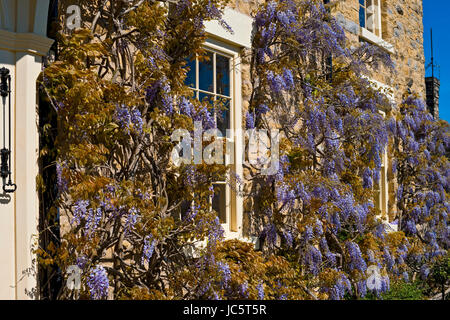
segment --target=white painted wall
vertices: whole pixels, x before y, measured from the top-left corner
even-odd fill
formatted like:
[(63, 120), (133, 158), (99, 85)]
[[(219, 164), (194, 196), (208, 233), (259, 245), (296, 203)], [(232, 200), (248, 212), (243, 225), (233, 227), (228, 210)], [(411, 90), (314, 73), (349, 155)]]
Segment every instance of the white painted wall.
[[(11, 200), (7, 204), (1, 201), (4, 196), (0, 195), (0, 299), (31, 299), (37, 285), (34, 269), (35, 258), (32, 252), (32, 245), (37, 234), (38, 219), (39, 211), (36, 187), (36, 177), (38, 173), (38, 153), (39, 149), (36, 80), (41, 70), (42, 58), (48, 51), (53, 41), (45, 36), (47, 25), (47, 14), (50, 0), (1, 0), (0, 5), (0, 67), (5, 67), (10, 70), (12, 77), (12, 133), (13, 155), (12, 160), (13, 178), (18, 187), (17, 192), (11, 195)], [(0, 124), (4, 123), (0, 112)]]

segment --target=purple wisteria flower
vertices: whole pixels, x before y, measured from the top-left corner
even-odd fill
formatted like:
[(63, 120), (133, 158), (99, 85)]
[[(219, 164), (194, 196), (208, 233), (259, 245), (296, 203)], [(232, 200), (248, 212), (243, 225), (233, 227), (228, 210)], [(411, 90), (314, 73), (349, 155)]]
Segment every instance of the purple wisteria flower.
[(406, 272), (403, 272), (402, 276), (404, 281), (407, 282), (409, 282), (409, 277), (408, 272), (404, 271)]
[(285, 231), (283, 234), (286, 241), (286, 245), (289, 247), (292, 247), (293, 243), (293, 237), (291, 232), (289, 231)]
[(221, 275), (222, 279), (221, 283), (223, 287), (226, 287), (231, 279), (231, 271), (228, 264), (227, 263), (219, 262), (218, 261), (217, 265), (219, 272)]
[(304, 261), (310, 271), (313, 275), (317, 275), (319, 274), (322, 262), (322, 255), (320, 251), (312, 245), (308, 245), (304, 253)]
[(76, 262), (75, 263), (79, 268), (83, 270), (86, 266), (88, 262), (88, 260), (86, 256), (85, 255), (81, 255), (76, 258)]
[(330, 293), (330, 299), (333, 300), (342, 300), (347, 292), (350, 293), (352, 292), (351, 284), (349, 279), (348, 279), (346, 275), (342, 274), (341, 274), (339, 278), (337, 280), (334, 286), (331, 288)]
[(172, 115), (174, 111), (174, 100), (171, 94), (171, 88), (168, 82), (167, 83), (167, 78), (163, 78), (158, 80), (146, 89), (146, 102), (153, 106), (153, 107), (158, 106), (164, 113), (168, 115)]
[(248, 112), (246, 114), (246, 128), (249, 129), (254, 129), (255, 127), (255, 122), (253, 114), (254, 113)]
[(270, 108), (265, 104), (261, 104), (257, 107), (256, 111), (258, 115), (266, 114), (266, 113), (270, 111)]
[(222, 240), (224, 236), (224, 230), (222, 226), (218, 217), (216, 217), (213, 223), (209, 225), (208, 238), (208, 244), (214, 245), (218, 243), (217, 242)]
[(103, 266), (99, 265), (92, 269), (87, 279), (87, 285), (92, 299), (97, 300), (103, 299), (107, 298), (108, 294), (109, 282), (108, 278), (107, 273)]
[(246, 298), (248, 298), (248, 283), (246, 280), (244, 283), (239, 286), (239, 291), (242, 296)]
[(362, 256), (359, 246), (356, 243), (348, 241), (346, 244), (346, 248), (347, 248), (350, 259), (348, 266), (349, 270), (355, 270), (355, 269), (363, 273), (367, 270), (367, 265), (365, 261)]
[(125, 235), (128, 235), (130, 231), (134, 229), (137, 222), (140, 218), (140, 214), (138, 210), (134, 207), (128, 211), (128, 213), (125, 218), (125, 222), (124, 229)]
[(264, 300), (265, 294), (263, 284), (263, 282), (260, 282), (256, 287), (258, 294), (258, 300)]
[(218, 9), (216, 5), (209, 1), (205, 8), (206, 8), (206, 18), (208, 19), (212, 19), (217, 20), (222, 27), (228, 32), (232, 34), (234, 33), (234, 32), (227, 22), (222, 18), (222, 14), (220, 10)]
[(141, 259), (141, 263), (144, 264), (145, 262), (149, 262), (151, 258), (152, 257), (157, 243), (156, 239), (154, 239), (152, 235), (149, 235), (145, 237), (144, 242), (143, 254)]
[(395, 264), (395, 262), (391, 255), (391, 254), (388, 247), (385, 247), (383, 251), (383, 257), (384, 261), (387, 266), (389, 271), (391, 271), (393, 268)]
[(123, 105), (116, 107), (116, 119), (124, 131), (128, 133), (132, 131), (139, 133), (143, 132), (144, 121), (140, 112), (138, 109), (134, 109), (130, 110), (127, 106)]
[(366, 280), (362, 280), (357, 282), (357, 287), (359, 296), (363, 298), (366, 296), (367, 292), (367, 282)]
[(103, 214), (101, 208), (94, 209), (90, 208), (86, 217), (85, 231), (90, 236), (88, 237), (92, 237), (95, 231), (99, 225), (101, 221), (102, 215)]
[(380, 224), (376, 226), (374, 234), (380, 239), (384, 240), (385, 238), (386, 231), (385, 230), (384, 226), (381, 224)]
[(429, 267), (425, 264), (424, 263), (421, 267), (420, 271), (420, 275), (423, 280), (426, 280), (428, 277), (430, 273), (430, 271)]
[(90, 204), (89, 200), (79, 200), (75, 202), (73, 213), (74, 215), (71, 222), (73, 224), (74, 222), (77, 226), (78, 225), (81, 223), (81, 220), (86, 218), (86, 216), (88, 209), (87, 209)]
[(371, 169), (367, 168), (364, 170), (363, 177), (363, 188), (367, 189), (371, 189), (373, 186), (373, 174)]
[(195, 114), (195, 110), (194, 106), (187, 98), (183, 97), (180, 98), (179, 107), (180, 113), (188, 116), (191, 117)]
[(61, 193), (66, 192), (68, 189), (68, 181), (63, 176), (63, 172), (64, 164), (58, 161), (56, 163), (57, 182), (58, 192)]
[(411, 234), (415, 234), (417, 233), (416, 224), (414, 221), (415, 220), (407, 220), (405, 226), (404, 230), (409, 233)]
[[(267, 75), (267, 78), (270, 88), (273, 92), (273, 93), (278, 94), (282, 92), (283, 90), (287, 90), (291, 88), (294, 84), (293, 81), (292, 74), (289, 70), (283, 75), (275, 74), (271, 71), (269, 71)], [(290, 82), (288, 84), (286, 80)]]
[(283, 73), (283, 78), (285, 86), (286, 89), (288, 90), (293, 88), (294, 86), (294, 78), (291, 70), (287, 69), (285, 69)]

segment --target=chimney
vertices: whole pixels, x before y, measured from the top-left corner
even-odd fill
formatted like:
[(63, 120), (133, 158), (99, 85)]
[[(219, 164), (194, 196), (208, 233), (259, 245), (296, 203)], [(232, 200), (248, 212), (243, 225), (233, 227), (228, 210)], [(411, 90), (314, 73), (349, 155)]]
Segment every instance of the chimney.
[(439, 119), (439, 96), (440, 84), (440, 80), (434, 77), (427, 77), (426, 79), (425, 77), (426, 89), (426, 94), (427, 106), (429, 111), (433, 116), (436, 120)]

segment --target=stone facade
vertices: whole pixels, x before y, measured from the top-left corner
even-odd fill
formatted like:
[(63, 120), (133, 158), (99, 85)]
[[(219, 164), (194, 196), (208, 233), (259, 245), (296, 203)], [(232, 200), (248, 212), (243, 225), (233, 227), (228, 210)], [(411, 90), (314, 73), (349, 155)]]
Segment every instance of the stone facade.
[[(391, 57), (395, 65), (396, 70), (395, 74), (385, 69), (380, 72), (374, 73), (373, 79), (393, 88), (395, 96), (397, 102), (401, 100), (402, 95), (409, 89), (413, 92), (417, 93), (423, 98), (425, 98), (425, 60), (423, 42), (423, 11), (422, 0), (381, 0), (381, 17), (382, 39), (393, 47), (393, 53), (391, 53)], [(333, 12), (337, 19), (344, 27), (351, 45), (356, 44), (362, 39), (359, 24), (359, 0), (345, 0), (341, 1), (334, 1), (337, 5), (333, 8)]]
[[(381, 67), (381, 71), (372, 73), (371, 78), (392, 88), (395, 103), (400, 103), (405, 92), (414, 92), (424, 99), (426, 98), (425, 79), (425, 61), (423, 39), (423, 0), (379, 0), (381, 8), (381, 40), (384, 46), (392, 48), (390, 55), (395, 67), (394, 72)], [(332, 11), (338, 21), (344, 28), (351, 46), (356, 45), (361, 41), (368, 40), (363, 37), (359, 22), (359, 0), (334, 1), (335, 5)], [(395, 192), (397, 185), (394, 177), (391, 173), (392, 158), (387, 163), (388, 191), (388, 214), (391, 220), (395, 215)]]
[[(393, 88), (395, 92), (396, 101), (399, 101), (404, 93), (409, 89), (425, 98), (425, 61), (423, 41), (423, 9), (422, 0), (381, 0), (381, 8), (382, 39), (393, 47), (393, 52), (391, 56), (396, 68), (395, 74), (385, 69), (380, 72), (374, 73), (373, 79)], [(359, 23), (359, 0), (336, 0), (331, 3), (333, 6), (332, 12), (338, 21), (344, 28), (347, 34), (350, 46), (355, 45), (362, 40)], [(235, 2), (230, 3), (230, 7), (249, 16), (261, 1), (256, 0), (235, 0)]]
[[(380, 6), (381, 28), (380, 36), (374, 38), (359, 26), (359, 0), (332, 0), (330, 5), (332, 13), (346, 32), (349, 47), (356, 46), (362, 41), (367, 41), (378, 45), (386, 50), (390, 55), (395, 67), (395, 71), (383, 67), (372, 74), (370, 78), (391, 89), (395, 103), (399, 103), (406, 92), (414, 92), (424, 99), (426, 98), (425, 81), (425, 61), (423, 41), (423, 7), (422, 0), (378, 0)], [(242, 73), (242, 111), (244, 115), (248, 108), (250, 95), (252, 90), (250, 78), (249, 58), (250, 50), (243, 49), (240, 69)], [(396, 186), (395, 177), (390, 173), (392, 161), (388, 160), (386, 165), (388, 201), (387, 208), (388, 214), (391, 219), (395, 216), (395, 194)], [(261, 1), (255, 0), (236, 0), (228, 5), (233, 9), (250, 16)], [(255, 205), (254, 199), (248, 198), (244, 200), (244, 218), (243, 224), (244, 236), (248, 236), (251, 222), (245, 218), (249, 216), (245, 213), (253, 209)], [(245, 186), (246, 191), (250, 190), (251, 184)], [(250, 173), (244, 171), (244, 178)]]

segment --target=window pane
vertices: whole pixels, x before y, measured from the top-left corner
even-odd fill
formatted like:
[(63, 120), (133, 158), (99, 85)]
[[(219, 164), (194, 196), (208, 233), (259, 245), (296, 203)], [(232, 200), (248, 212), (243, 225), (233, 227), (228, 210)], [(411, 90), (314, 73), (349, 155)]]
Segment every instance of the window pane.
[(217, 93), (222, 95), (229, 96), (230, 96), (230, 59), (226, 57), (217, 54), (216, 57), (216, 83)]
[(387, 186), (385, 173), (385, 169), (386, 168), (382, 167), (381, 172), (381, 185), (380, 189), (381, 193), (381, 202), (380, 200), (381, 208), (381, 213), (385, 216), (387, 212), (386, 211), (386, 204), (387, 206), (386, 197), (386, 190)]
[(361, 27), (365, 27), (366, 25), (365, 8), (361, 6), (360, 5), (359, 18), (359, 22)]
[(217, 128), (221, 131), (223, 136), (226, 137), (226, 130), (231, 128), (230, 127), (230, 99), (222, 99), (217, 103), (216, 120), (217, 124)]
[(212, 201), (212, 209), (216, 211), (218, 214), (219, 220), (222, 224), (227, 222), (226, 211), (226, 184), (215, 184), (213, 185), (214, 191), (214, 193)]
[(212, 105), (214, 104), (214, 96), (212, 95), (201, 92), (199, 92), (199, 100), (202, 102), (207, 102)]
[(207, 52), (206, 56), (209, 58), (208, 61), (199, 61), (199, 88), (202, 90), (206, 91), (213, 92), (214, 88), (213, 83), (213, 53), (211, 52)]
[(180, 210), (181, 214), (181, 218), (184, 219), (185, 219), (190, 212), (191, 211), (192, 203), (192, 202), (187, 200), (183, 200), (181, 203)]
[(187, 68), (189, 68), (186, 79), (185, 80), (185, 84), (190, 87), (195, 88), (196, 88), (196, 61), (190, 58), (188, 59), (187, 60)]

